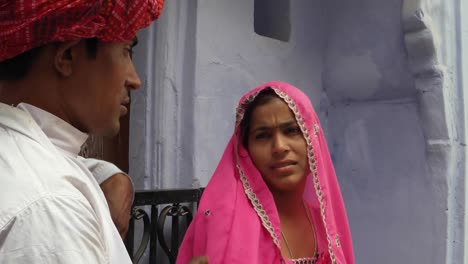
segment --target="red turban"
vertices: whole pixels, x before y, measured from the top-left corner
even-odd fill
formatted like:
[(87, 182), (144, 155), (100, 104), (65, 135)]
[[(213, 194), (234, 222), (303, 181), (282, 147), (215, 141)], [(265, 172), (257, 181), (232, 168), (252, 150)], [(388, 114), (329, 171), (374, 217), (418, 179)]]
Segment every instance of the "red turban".
[(114, 42), (131, 40), (141, 28), (146, 27), (159, 16), (163, 6), (164, 0), (20, 0), (0, 0), (0, 61), (14, 57), (33, 48), (53, 42), (69, 41), (95, 37), (103, 41)]

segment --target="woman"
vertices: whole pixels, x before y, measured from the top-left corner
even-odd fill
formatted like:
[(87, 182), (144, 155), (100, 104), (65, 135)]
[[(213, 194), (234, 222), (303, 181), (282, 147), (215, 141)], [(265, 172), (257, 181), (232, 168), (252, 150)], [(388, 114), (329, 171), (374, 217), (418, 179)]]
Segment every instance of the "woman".
[(323, 133), (311, 103), (305, 94), (291, 85), (280, 82), (269, 82), (251, 91), (241, 98), (237, 110), (235, 131), (211, 180), (205, 190), (199, 206), (199, 210), (187, 232), (179, 252), (178, 263), (186, 263), (192, 256), (207, 255), (210, 263), (313, 263), (317, 264), (340, 263), (353, 264), (354, 260), (350, 233), (345, 210), (340, 191)]

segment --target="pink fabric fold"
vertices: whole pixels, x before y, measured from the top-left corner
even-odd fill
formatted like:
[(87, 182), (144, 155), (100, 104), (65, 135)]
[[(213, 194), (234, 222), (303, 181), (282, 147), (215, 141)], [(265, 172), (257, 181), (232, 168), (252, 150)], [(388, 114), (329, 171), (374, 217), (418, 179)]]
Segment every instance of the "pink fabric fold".
[(323, 132), (311, 102), (303, 92), (287, 83), (279, 82), (268, 82), (254, 89), (241, 98), (238, 105), (235, 130), (214, 173), (203, 194), (198, 211), (186, 234), (178, 255), (177, 264), (185, 264), (194, 256), (207, 255), (211, 264), (226, 263), (287, 263), (291, 262), (280, 255), (281, 241), (280, 219), (271, 193), (259, 172), (254, 165), (247, 151), (241, 144), (239, 124), (243, 117), (244, 109), (255, 97), (259, 92), (267, 88), (272, 88), (288, 105), (293, 112), (307, 142), (310, 171), (304, 193), (304, 199), (309, 206), (317, 235), (320, 257), (318, 263), (323, 264), (327, 263), (354, 264), (352, 242), (344, 204), (339, 186)]

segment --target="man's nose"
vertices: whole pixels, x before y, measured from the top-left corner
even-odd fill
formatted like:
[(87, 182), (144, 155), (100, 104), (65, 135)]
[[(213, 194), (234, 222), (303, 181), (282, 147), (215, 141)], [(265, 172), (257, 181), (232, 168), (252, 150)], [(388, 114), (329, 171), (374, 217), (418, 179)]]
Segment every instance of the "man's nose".
[(128, 78), (127, 79), (125, 85), (128, 90), (135, 90), (140, 88), (142, 84), (140, 79), (137, 73), (133, 64), (134, 63), (132, 63)]

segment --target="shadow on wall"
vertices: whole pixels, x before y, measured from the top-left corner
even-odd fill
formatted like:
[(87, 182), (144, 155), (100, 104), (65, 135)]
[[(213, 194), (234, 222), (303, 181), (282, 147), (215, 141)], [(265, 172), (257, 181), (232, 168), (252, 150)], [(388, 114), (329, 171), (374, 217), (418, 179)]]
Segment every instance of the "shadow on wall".
[(254, 31), (259, 35), (283, 41), (287, 42), (290, 38), (291, 31), (290, 6), (290, 0), (254, 0)]

